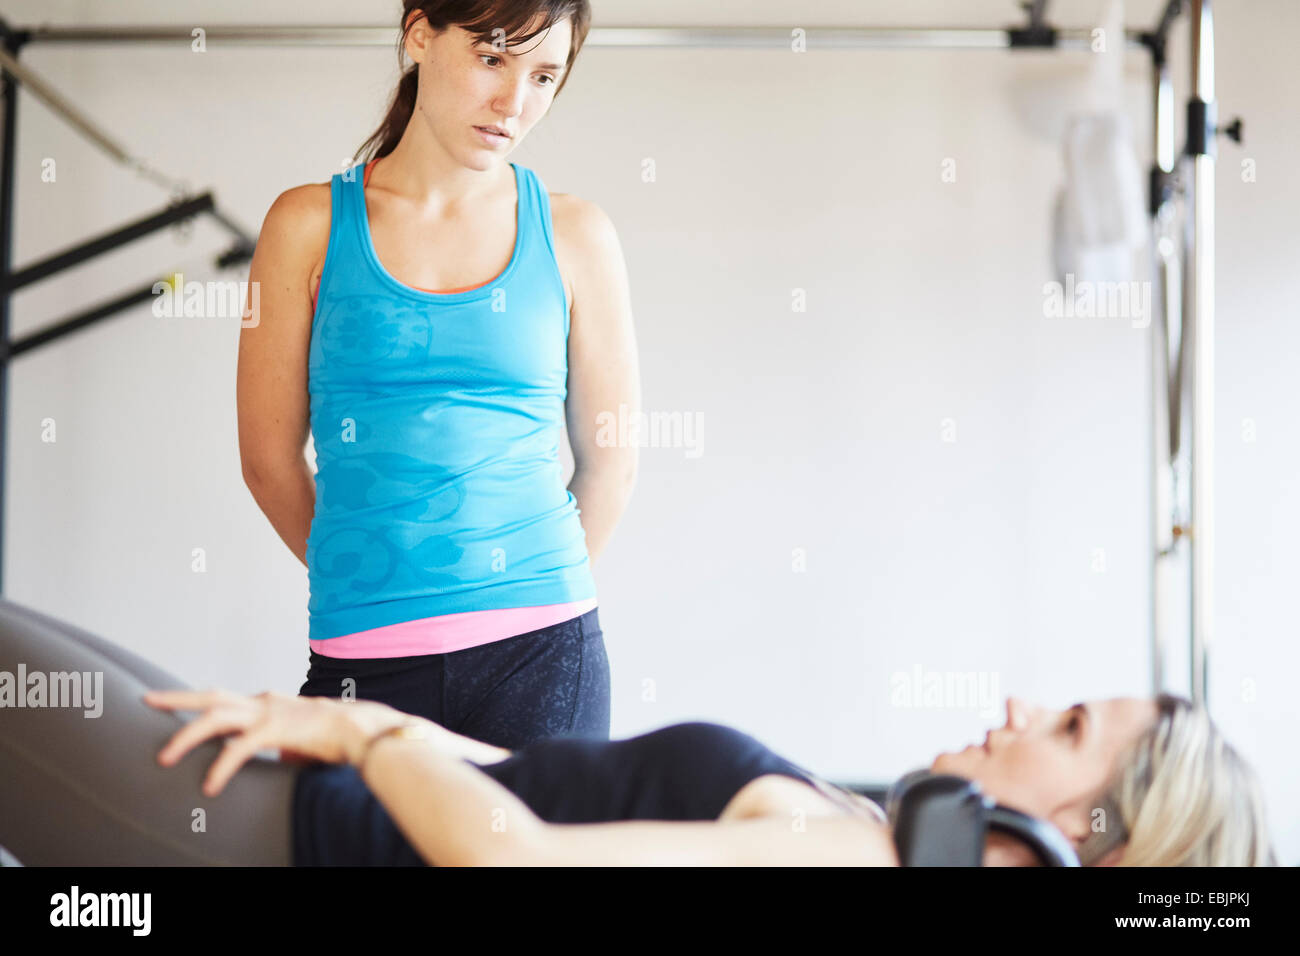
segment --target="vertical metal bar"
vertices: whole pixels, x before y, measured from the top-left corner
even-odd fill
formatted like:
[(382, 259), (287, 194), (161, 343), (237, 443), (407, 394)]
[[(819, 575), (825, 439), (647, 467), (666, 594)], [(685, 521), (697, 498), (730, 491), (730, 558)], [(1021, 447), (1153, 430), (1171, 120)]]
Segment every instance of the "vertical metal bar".
[(1175, 161), (1173, 104), (1171, 71), (1161, 43), (1152, 56), (1153, 159), (1151, 210), (1152, 268), (1158, 291), (1156, 311), (1148, 339), (1150, 364), (1150, 514), (1151, 547), (1149, 572), (1150, 614), (1151, 694), (1165, 690), (1166, 637), (1169, 600), (1168, 566), (1174, 559), (1173, 516), (1170, 427), (1174, 417), (1169, 382), (1169, 330), (1175, 319), (1174, 303), (1182, 300), (1173, 287), (1177, 279), (1172, 242), (1166, 234), (1172, 203), (1156, 173), (1172, 174)]
[[(7, 72), (1, 81), (4, 116), (3, 127), (3, 143), (0, 147), (0, 275), (7, 275), (11, 271), (14, 206), (14, 177), (18, 89), (16, 81)], [(0, 289), (0, 596), (4, 595), (4, 551), (6, 526), (5, 515), (6, 479), (8, 467), (8, 395), (11, 333), (10, 322), (11, 295), (7, 289)], [(6, 31), (5, 48), (15, 56), (19, 45)]]
[(1192, 355), (1189, 369), (1192, 378), (1191, 571), (1191, 652), (1190, 673), (1193, 700), (1208, 705), (1208, 657), (1213, 635), (1214, 595), (1214, 462), (1213, 457), (1215, 380), (1214, 376), (1215, 296), (1214, 217), (1215, 207), (1214, 178), (1215, 99), (1213, 25), (1211, 0), (1193, 0), (1191, 23), (1192, 105), (1203, 104), (1205, 130), (1196, 132), (1201, 147), (1193, 152), (1193, 239), (1190, 314)]
[(1171, 70), (1167, 60), (1162, 56), (1155, 65), (1153, 74), (1155, 107), (1154, 150), (1155, 161), (1164, 173), (1173, 173), (1176, 161), (1173, 90)]
[[(1149, 429), (1150, 450), (1149, 461), (1150, 552), (1149, 563), (1149, 627), (1152, 695), (1160, 693), (1164, 684), (1165, 635), (1167, 598), (1163, 572), (1169, 552), (1168, 519), (1169, 512), (1166, 489), (1168, 463), (1167, 440), (1168, 414), (1165, 384), (1167, 379), (1166, 340), (1162, 321), (1158, 318), (1153, 323), (1148, 337), (1150, 386)], [(1156, 308), (1162, 317), (1166, 312), (1165, 304), (1168, 275), (1157, 252), (1151, 257), (1160, 298)], [(1160, 240), (1159, 223), (1153, 223), (1151, 235), (1157, 244)]]

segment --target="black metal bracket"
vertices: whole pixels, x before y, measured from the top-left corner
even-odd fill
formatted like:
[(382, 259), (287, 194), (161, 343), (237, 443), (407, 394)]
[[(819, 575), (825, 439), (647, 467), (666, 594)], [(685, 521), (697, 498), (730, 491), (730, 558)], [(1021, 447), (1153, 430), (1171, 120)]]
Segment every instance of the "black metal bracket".
[(1166, 171), (1157, 163), (1152, 166), (1149, 175), (1149, 213), (1152, 217), (1156, 216), (1165, 204), (1173, 199), (1176, 188), (1176, 173)]
[(31, 34), (29, 30), (12, 28), (3, 18), (0, 18), (0, 38), (3, 38), (3, 43), (8, 52), (16, 55), (26, 43), (30, 41)]
[(1054, 48), (1058, 41), (1058, 30), (1047, 25), (1045, 17), (1048, 0), (1027, 0), (1020, 5), (1029, 15), (1029, 22), (1025, 26), (1009, 28), (1007, 31), (1009, 46), (1013, 48)]
[(1188, 156), (1209, 155), (1213, 154), (1214, 137), (1216, 129), (1217, 119), (1215, 104), (1196, 98), (1190, 98), (1187, 107), (1187, 137), (1185, 151)]
[(1185, 0), (1169, 0), (1154, 30), (1141, 34), (1140, 40), (1150, 51), (1156, 66), (1163, 66), (1166, 62), (1168, 36), (1173, 23), (1183, 10)]

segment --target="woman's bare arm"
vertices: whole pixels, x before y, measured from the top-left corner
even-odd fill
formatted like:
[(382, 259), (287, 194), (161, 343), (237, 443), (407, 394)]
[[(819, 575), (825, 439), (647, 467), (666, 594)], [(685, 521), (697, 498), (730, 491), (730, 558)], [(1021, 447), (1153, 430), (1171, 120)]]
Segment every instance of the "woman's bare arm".
[(458, 756), (445, 752), (423, 740), (382, 737), (370, 744), (375, 726), (364, 713), (356, 722), (345, 712), (342, 747), (350, 764), (360, 767), (364, 781), (424, 861), (440, 866), (466, 866), (508, 864), (523, 858), (523, 848), (535, 845), (539, 834), (546, 826), (523, 802), (501, 784)]
[(574, 825), (546, 825), (535, 844), (526, 847), (517, 859), (504, 862), (546, 865), (865, 866), (898, 866), (898, 861), (888, 828), (845, 815), (807, 818), (799, 827), (790, 819), (773, 816), (752, 818), (731, 823), (643, 821)]
[(593, 561), (604, 550), (633, 493), (638, 466), (638, 446), (635, 441), (607, 440), (621, 437), (617, 422), (634, 423), (640, 415), (640, 380), (626, 265), (616, 231), (607, 215), (596, 204), (565, 194), (555, 200), (556, 233), (574, 285), (568, 348), (569, 371), (565, 411), (569, 441), (576, 467), (568, 489), (577, 501), (589, 555)]
[[(898, 865), (889, 830), (879, 824), (847, 816), (809, 817), (802, 815), (758, 817), (730, 823), (647, 821), (560, 825), (543, 822), (509, 790), (467, 763), (416, 740), (382, 738), (372, 747), (364, 767), (364, 780), (423, 859), (438, 865)], [(352, 736), (348, 753), (357, 754), (363, 745), (364, 733)]]
[(850, 816), (821, 817), (793, 811), (731, 822), (672, 822), (642, 821), (573, 825), (548, 824), (504, 786), (457, 755), (443, 751), (429, 741), (377, 735), (385, 729), (411, 720), (410, 716), (374, 702), (352, 703), (267, 692), (254, 697), (216, 691), (150, 691), (143, 699), (162, 710), (203, 712), (178, 730), (158, 754), (159, 763), (170, 767), (203, 741), (225, 736), (225, 745), (205, 778), (204, 793), (218, 795), (233, 775), (262, 749), (273, 747), (316, 760), (360, 766), (363, 779), (422, 858), (437, 865), (764, 865), (897, 864), (888, 828)]
[(238, 352), (237, 397), (239, 448), (244, 481), (277, 533), (299, 560), (306, 564), (306, 545), (315, 506), (314, 478), (303, 453), (310, 429), (307, 363), (313, 308), (309, 287), (311, 273), (324, 252), (330, 229), (329, 186), (309, 185), (287, 190), (276, 199), (264, 221), (249, 270), (250, 300), (245, 312), (252, 312), (252, 290), (256, 288), (258, 308), (241, 327)]

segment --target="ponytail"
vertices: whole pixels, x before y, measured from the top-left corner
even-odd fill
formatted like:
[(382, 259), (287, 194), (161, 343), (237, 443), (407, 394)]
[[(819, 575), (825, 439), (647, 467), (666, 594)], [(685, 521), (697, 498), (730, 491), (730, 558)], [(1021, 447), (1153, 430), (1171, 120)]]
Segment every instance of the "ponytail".
[(414, 112), (417, 95), (419, 64), (414, 64), (404, 72), (395, 90), (387, 113), (382, 123), (362, 145), (357, 154), (363, 161), (388, 155), (395, 148)]

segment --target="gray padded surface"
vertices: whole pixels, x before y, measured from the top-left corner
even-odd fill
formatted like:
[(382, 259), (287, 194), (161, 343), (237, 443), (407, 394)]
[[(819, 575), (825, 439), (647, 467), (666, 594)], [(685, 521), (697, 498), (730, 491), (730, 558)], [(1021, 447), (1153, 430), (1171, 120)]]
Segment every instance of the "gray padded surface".
[[(0, 844), (24, 865), (289, 865), (292, 861), (290, 814), (296, 768), (258, 757), (246, 764), (218, 797), (207, 797), (199, 790), (203, 778), (220, 751), (221, 743), (212, 740), (190, 752), (176, 767), (158, 766), (155, 755), (185, 720), (148, 706), (140, 698), (147, 689), (182, 689), (187, 685), (135, 654), (69, 623), (0, 597), (0, 669), (16, 676), (21, 662), (28, 672), (102, 672), (102, 715), (88, 718), (79, 707), (0, 707)], [(201, 807), (206, 817), (205, 832), (194, 832), (192, 812)]]

